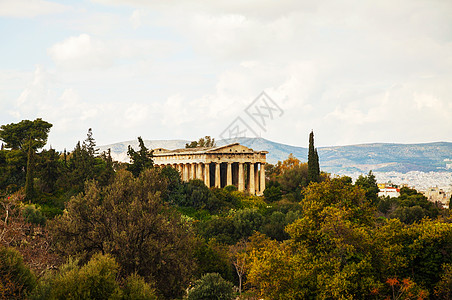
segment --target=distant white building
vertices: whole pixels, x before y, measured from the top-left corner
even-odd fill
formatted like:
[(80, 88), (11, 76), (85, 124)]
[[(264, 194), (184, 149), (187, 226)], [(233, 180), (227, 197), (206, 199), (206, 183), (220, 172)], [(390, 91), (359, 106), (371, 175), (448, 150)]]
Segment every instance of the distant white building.
[(448, 208), (451, 195), (451, 193), (444, 190), (438, 187), (432, 187), (430, 188), (429, 188), (424, 192), (423, 193), (427, 198), (429, 201), (442, 203), (443, 207)]
[(378, 194), (378, 196), (388, 197), (392, 198), (393, 197), (399, 197), (400, 195), (400, 189), (393, 187), (382, 187), (384, 188), (380, 188), (380, 190)]

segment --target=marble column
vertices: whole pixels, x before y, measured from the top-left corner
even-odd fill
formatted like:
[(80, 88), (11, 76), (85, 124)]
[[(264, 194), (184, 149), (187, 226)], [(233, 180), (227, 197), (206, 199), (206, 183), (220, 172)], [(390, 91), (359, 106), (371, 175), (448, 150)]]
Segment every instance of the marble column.
[(181, 179), (183, 179), (183, 164), (178, 164), (177, 166), (179, 173), (180, 171)]
[(207, 162), (204, 166), (204, 182), (209, 189), (210, 187), (210, 164), (208, 163)]
[(262, 195), (265, 189), (265, 165), (264, 163), (260, 163), (260, 192)]
[(254, 167), (254, 163), (250, 163), (249, 166), (249, 193), (253, 195), (255, 194), (255, 184)]
[(183, 171), (183, 181), (188, 181), (188, 164), (184, 164), (182, 165)]
[(203, 169), (202, 171), (203, 167), (203, 164), (202, 163), (198, 163), (197, 166), (196, 174), (196, 178), (201, 180), (205, 179), (203, 177), (203, 171), (202, 173)]
[(238, 172), (239, 174), (238, 169), (238, 163), (233, 163), (232, 166), (232, 184), (236, 186), (238, 189), (238, 176), (239, 178)]
[(232, 163), (227, 163), (227, 181), (226, 185), (232, 185)]
[(190, 171), (190, 178), (188, 179), (194, 179), (195, 177), (195, 169), (196, 165), (195, 163), (191, 163), (190, 165), (189, 163)]
[(255, 188), (256, 194), (259, 194), (260, 189), (259, 188), (259, 174), (258, 165), (260, 164), (256, 163), (254, 165), (255, 170), (254, 171), (254, 176)]
[(221, 188), (220, 170), (220, 163), (215, 163), (215, 187), (220, 188)]
[(243, 163), (239, 163), (238, 166), (238, 189), (239, 191), (243, 191), (245, 190), (245, 186), (244, 182), (245, 176), (244, 172)]

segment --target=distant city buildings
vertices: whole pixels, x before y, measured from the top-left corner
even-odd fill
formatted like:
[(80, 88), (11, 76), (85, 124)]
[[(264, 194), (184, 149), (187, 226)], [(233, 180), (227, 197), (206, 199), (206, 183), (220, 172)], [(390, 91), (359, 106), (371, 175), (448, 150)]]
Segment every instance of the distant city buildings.
[[(419, 191), (426, 191), (432, 187), (437, 187), (441, 189), (450, 194), (452, 191), (452, 172), (428, 172), (412, 171), (407, 173), (391, 172), (372, 172), (376, 178), (377, 183), (390, 183), (399, 187), (408, 186), (414, 188)], [(351, 174), (343, 174), (349, 176), (355, 181), (360, 175), (366, 175), (361, 172), (355, 172)]]
[(440, 188), (436, 187), (432, 187), (427, 189), (427, 190), (422, 192), (427, 198), (429, 201), (442, 203), (443, 207), (447, 207), (448, 209), (451, 196), (451, 191), (446, 191)]
[[(429, 201), (441, 203), (443, 207), (448, 208), (452, 193), (452, 173), (448, 172), (424, 172), (415, 171), (406, 173), (390, 172), (374, 172), (380, 191), (378, 196), (398, 197), (400, 194), (400, 188), (405, 187), (413, 188), (425, 195)], [(357, 172), (352, 174), (347, 174), (355, 181), (362, 173)]]
[(394, 187), (389, 183), (378, 183), (379, 190), (378, 196), (386, 197), (390, 197), (391, 198), (400, 196), (400, 189), (396, 187)]
[(452, 169), (452, 159), (444, 159), (444, 162), (446, 162), (446, 169)]

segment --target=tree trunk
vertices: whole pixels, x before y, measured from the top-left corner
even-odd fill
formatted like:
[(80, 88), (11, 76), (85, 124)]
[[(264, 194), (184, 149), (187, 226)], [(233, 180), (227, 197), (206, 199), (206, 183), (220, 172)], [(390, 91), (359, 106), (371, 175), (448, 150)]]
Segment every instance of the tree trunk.
[(239, 293), (241, 296), (242, 282), (242, 277), (243, 276), (239, 275)]

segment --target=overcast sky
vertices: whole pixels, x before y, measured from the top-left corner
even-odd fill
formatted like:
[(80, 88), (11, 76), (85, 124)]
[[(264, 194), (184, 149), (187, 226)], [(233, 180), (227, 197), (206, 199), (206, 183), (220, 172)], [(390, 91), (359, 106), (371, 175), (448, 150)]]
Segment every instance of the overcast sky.
[[(247, 129), (247, 136), (258, 136), (278, 142), (307, 147), (309, 131), (314, 130), (316, 146), (340, 145), (379, 142), (416, 143), (452, 140), (452, 0), (309, 1), (291, 0), (231, 0), (209, 1), (95, 0), (88, 1), (0, 0), (0, 125), (27, 119), (41, 118), (53, 124), (48, 142), (56, 149), (73, 149), (77, 141), (85, 139), (88, 128), (92, 128), (98, 145), (133, 140), (139, 135), (146, 139), (182, 139), (193, 140), (206, 135), (221, 138), (234, 121), (239, 121), (240, 129)], [(249, 112), (258, 107), (262, 116), (245, 113)], [(256, 98), (264, 91), (272, 100)]]

